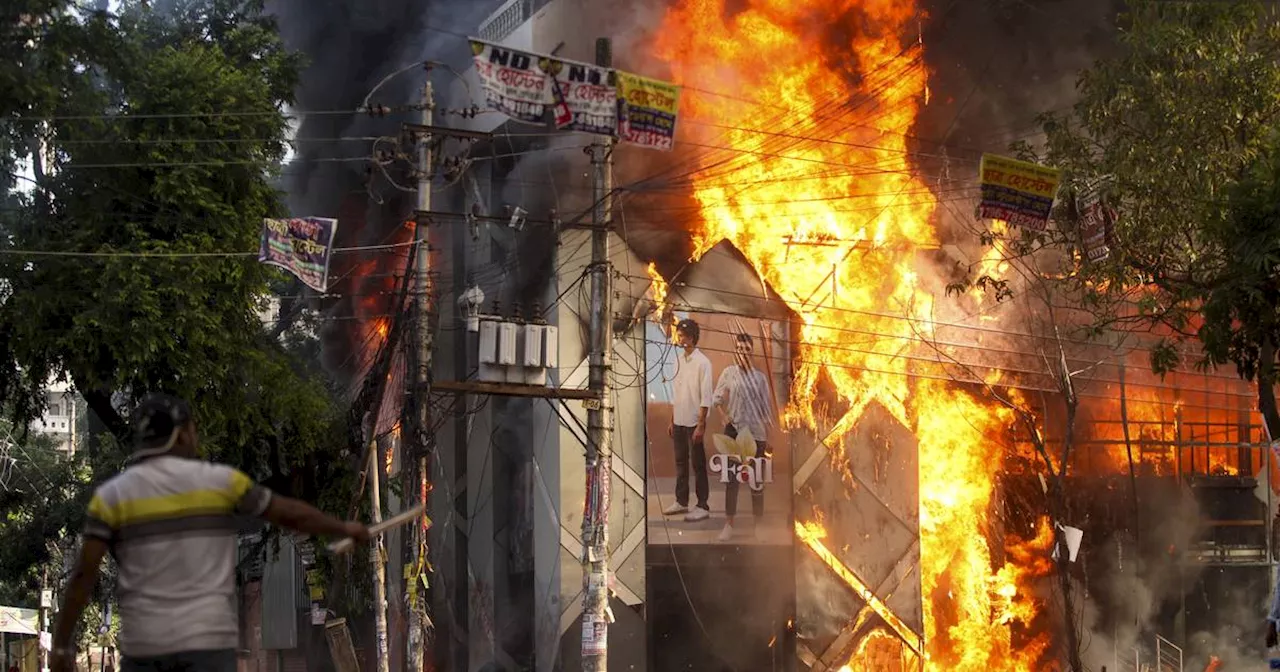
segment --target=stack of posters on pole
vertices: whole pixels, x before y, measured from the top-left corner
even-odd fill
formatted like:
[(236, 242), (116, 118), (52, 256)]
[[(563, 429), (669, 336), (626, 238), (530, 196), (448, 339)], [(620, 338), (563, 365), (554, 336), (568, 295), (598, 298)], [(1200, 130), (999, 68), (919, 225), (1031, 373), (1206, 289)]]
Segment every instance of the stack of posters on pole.
[(1077, 198), (1077, 209), (1079, 217), (1079, 232), (1082, 251), (1086, 259), (1091, 262), (1103, 261), (1109, 256), (1114, 218), (1113, 214), (1106, 206), (1103, 199), (1103, 182), (1094, 182), (1083, 190)]
[(557, 129), (614, 137), (628, 144), (668, 151), (673, 147), (680, 89), (672, 84), (590, 64), (524, 52), (474, 38), (471, 44), (475, 69), (483, 85), (487, 107), (525, 123), (542, 123), (549, 109)]
[(265, 219), (261, 239), (258, 261), (285, 269), (293, 274), (309, 287), (319, 292), (325, 292), (327, 288), (327, 279), (337, 225), (337, 219), (308, 217), (285, 219)]
[(981, 201), (979, 207), (979, 217), (1004, 221), (1015, 226), (1022, 226), (1039, 232), (1046, 228), (1060, 180), (1060, 170), (996, 155), (984, 154), (981, 160)]

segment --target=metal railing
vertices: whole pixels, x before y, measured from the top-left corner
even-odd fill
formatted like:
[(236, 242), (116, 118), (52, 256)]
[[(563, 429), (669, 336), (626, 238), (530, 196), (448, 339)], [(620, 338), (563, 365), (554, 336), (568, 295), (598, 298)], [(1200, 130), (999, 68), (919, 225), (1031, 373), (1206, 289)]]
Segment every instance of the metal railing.
[(480, 39), (495, 43), (500, 42), (510, 35), (521, 25), (531, 17), (532, 0), (508, 0), (501, 8), (482, 23), (478, 32)]
[(1158, 635), (1156, 637), (1156, 654), (1157, 672), (1183, 672), (1183, 650), (1168, 640)]

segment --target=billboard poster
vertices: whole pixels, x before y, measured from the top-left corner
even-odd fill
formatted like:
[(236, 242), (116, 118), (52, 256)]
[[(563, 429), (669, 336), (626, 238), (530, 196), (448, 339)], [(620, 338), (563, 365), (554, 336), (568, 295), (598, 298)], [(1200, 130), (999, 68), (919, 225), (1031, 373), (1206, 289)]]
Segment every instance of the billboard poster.
[(649, 454), (648, 493), (648, 544), (653, 545), (727, 544), (732, 545), (791, 545), (791, 458), (788, 438), (779, 421), (779, 409), (786, 401), (778, 393), (787, 389), (785, 350), (775, 339), (776, 325), (769, 321), (708, 313), (685, 316), (694, 329), (677, 329), (675, 344), (655, 324), (650, 324), (647, 342), (648, 375), (647, 424)]
[(261, 238), (258, 262), (279, 267), (292, 273), (309, 287), (319, 292), (326, 292), (329, 267), (332, 254), (332, 246), (337, 226), (337, 219), (309, 217), (285, 219), (265, 219)]
[(554, 100), (552, 107), (556, 127), (561, 130), (582, 132), (597, 135), (618, 136), (618, 116), (619, 112), (617, 80), (617, 72), (611, 69), (582, 63), (551, 58), (543, 58), (540, 66), (550, 76)]
[(979, 218), (1003, 220), (1013, 226), (1022, 226), (1039, 232), (1046, 228), (1060, 180), (1060, 170), (997, 155), (984, 154), (980, 163), (981, 199), (979, 207)]
[(1103, 261), (1109, 256), (1112, 232), (1113, 215), (1106, 206), (1103, 200), (1101, 183), (1095, 183), (1084, 190), (1077, 199), (1077, 209), (1079, 217), (1079, 232), (1082, 250), (1087, 260), (1091, 262)]
[(679, 87), (670, 83), (643, 77), (617, 70), (619, 136), (622, 141), (633, 145), (666, 151), (671, 150), (674, 144), (680, 94)]
[(475, 69), (483, 85), (487, 107), (500, 112), (514, 119), (537, 124), (542, 121), (547, 106), (553, 102), (552, 82), (542, 67), (541, 61), (546, 60), (537, 56), (480, 40), (470, 39)]

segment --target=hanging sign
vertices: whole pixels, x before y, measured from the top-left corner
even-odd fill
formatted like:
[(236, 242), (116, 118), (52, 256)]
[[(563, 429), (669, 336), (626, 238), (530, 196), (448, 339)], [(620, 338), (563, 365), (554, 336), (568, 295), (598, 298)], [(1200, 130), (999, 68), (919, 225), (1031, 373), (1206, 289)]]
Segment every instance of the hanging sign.
[(1060, 170), (996, 155), (984, 154), (981, 160), (981, 201), (979, 207), (979, 217), (1004, 221), (1012, 225), (1025, 227), (1037, 231), (1045, 230), (1060, 181)]
[(337, 219), (310, 217), (286, 219), (264, 219), (258, 262), (282, 268), (292, 273), (308, 286), (319, 292), (325, 292), (327, 288), (327, 278), (337, 224)]
[(541, 122), (547, 106), (554, 101), (551, 79), (542, 68), (539, 57), (480, 40), (471, 38), (474, 66), (484, 88), (487, 107), (501, 112), (514, 119), (534, 123)]
[(680, 88), (673, 84), (617, 70), (619, 135), (622, 141), (635, 145), (666, 151), (672, 150), (674, 142), (680, 94)]
[(557, 129), (611, 136), (618, 136), (618, 98), (617, 73), (611, 69), (582, 63), (551, 58), (542, 58), (539, 66), (550, 78), (554, 100), (552, 108)]
[(1102, 196), (1102, 182), (1096, 182), (1083, 190), (1077, 200), (1077, 208), (1079, 215), (1079, 232), (1082, 251), (1089, 262), (1096, 262), (1104, 260), (1109, 256), (1114, 215), (1104, 204)]
[(14, 607), (0, 606), (0, 633), (5, 633), (32, 636), (38, 634), (39, 610)]

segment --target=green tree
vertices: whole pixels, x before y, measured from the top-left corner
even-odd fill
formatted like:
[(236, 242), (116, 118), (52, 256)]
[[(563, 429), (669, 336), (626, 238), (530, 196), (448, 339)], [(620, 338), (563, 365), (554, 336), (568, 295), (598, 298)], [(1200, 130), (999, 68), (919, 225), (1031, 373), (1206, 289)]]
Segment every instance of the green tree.
[(3, 159), (10, 166), (35, 163), (35, 188), (8, 194), (14, 204), (0, 223), (0, 401), (20, 427), (40, 413), (49, 378), (69, 379), (108, 432), (90, 446), (96, 474), (118, 469), (124, 452), (111, 445), (128, 437), (126, 417), (133, 402), (149, 392), (165, 391), (191, 400), (209, 453), (294, 494), (324, 500), (349, 483), (340, 453), (345, 421), (324, 381), (296, 360), (292, 349), (268, 333), (259, 314), (279, 273), (255, 261), (262, 218), (286, 214), (273, 183), (286, 149), (287, 120), (282, 110), (290, 101), (301, 62), (285, 49), (260, 0), (174, 0), (162, 11), (140, 1), (125, 1), (117, 15), (68, 11), (72, 3), (28, 0), (32, 51), (17, 65), (0, 65), (0, 85), (19, 98), (0, 102), (8, 139)]
[(85, 483), (89, 481), (89, 467), (81, 460), (64, 458), (56, 451), (53, 439), (34, 433), (23, 436), (6, 421), (0, 421), (0, 516), (5, 521), (0, 530), (0, 591), (0, 604), (36, 606), (39, 595), (41, 572), (46, 570), (49, 557), (60, 555), (53, 546), (69, 532), (79, 529), (83, 521)]
[[(1122, 21), (1121, 53), (1081, 73), (1078, 102), (1069, 114), (1041, 116), (1047, 140), (1042, 147), (1016, 146), (1020, 156), (1064, 169), (1054, 226), (1042, 233), (1016, 229), (1005, 241), (1025, 255), (1056, 251), (1064, 261), (1058, 275), (1065, 290), (1096, 316), (1090, 330), (1096, 335), (1106, 328), (1156, 333), (1161, 339), (1150, 358), (1153, 369), (1162, 374), (1180, 366), (1188, 353), (1199, 368), (1234, 364), (1242, 377), (1257, 382), (1260, 406), (1272, 435), (1280, 438), (1280, 418), (1273, 394), (1276, 348), (1280, 336), (1275, 269), (1280, 222), (1266, 196), (1273, 195), (1280, 103), (1280, 24), (1273, 6), (1264, 2), (1200, 3), (1137, 0)], [(1106, 259), (1090, 262), (1082, 256), (1075, 197), (1098, 181), (1106, 181), (1105, 200), (1117, 214)]]

